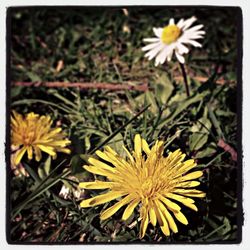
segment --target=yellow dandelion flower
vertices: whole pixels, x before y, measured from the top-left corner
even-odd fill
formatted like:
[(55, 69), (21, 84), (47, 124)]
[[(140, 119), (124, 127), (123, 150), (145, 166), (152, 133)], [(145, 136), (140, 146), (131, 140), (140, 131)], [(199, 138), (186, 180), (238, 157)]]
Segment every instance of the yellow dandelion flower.
[(89, 189), (110, 189), (106, 193), (84, 200), (79, 205), (84, 208), (102, 204), (112, 200), (120, 198), (118, 202), (101, 213), (101, 220), (105, 220), (114, 214), (122, 207), (127, 205), (122, 216), (122, 220), (127, 220), (132, 214), (138, 205), (140, 208), (140, 216), (141, 220), (140, 233), (140, 238), (144, 237), (149, 222), (154, 226), (158, 223), (162, 231), (166, 236), (170, 236), (170, 230), (177, 234), (178, 230), (174, 217), (180, 222), (187, 225), (188, 221), (181, 211), (180, 203), (196, 211), (198, 210), (194, 203), (195, 202), (191, 197), (205, 197), (205, 193), (193, 188), (201, 184), (196, 179), (202, 176), (203, 172), (199, 171), (188, 172), (196, 166), (196, 164), (193, 159), (184, 161), (185, 155), (179, 149), (171, 153), (167, 157), (163, 157), (164, 145), (163, 141), (157, 141), (151, 149), (147, 143), (141, 136), (137, 134), (134, 140), (134, 151), (132, 156), (129, 151), (124, 147), (129, 159), (125, 160), (109, 147), (105, 147), (104, 152), (98, 151), (95, 153), (103, 160), (110, 163), (112, 166), (94, 158), (89, 158), (90, 166), (83, 166), (86, 170), (94, 174), (104, 176), (109, 180), (107, 181), (82, 182), (78, 185), (82, 188)]
[(40, 161), (42, 157), (42, 151), (50, 155), (54, 158), (56, 157), (56, 152), (70, 153), (70, 149), (64, 148), (72, 142), (65, 138), (61, 128), (50, 128), (53, 122), (49, 116), (40, 116), (32, 112), (27, 114), (24, 118), (21, 114), (19, 114), (13, 110), (13, 114), (11, 117), (11, 145), (18, 148), (15, 154), (14, 164), (16, 165), (19, 164), (26, 151), (28, 155), (28, 159), (32, 159), (34, 152), (36, 161)]

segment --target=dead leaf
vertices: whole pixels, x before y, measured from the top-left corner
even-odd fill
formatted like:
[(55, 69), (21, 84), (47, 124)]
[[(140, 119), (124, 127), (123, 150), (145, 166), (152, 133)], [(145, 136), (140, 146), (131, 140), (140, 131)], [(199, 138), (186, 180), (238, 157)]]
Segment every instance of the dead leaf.
[(237, 152), (229, 145), (222, 139), (220, 139), (217, 145), (225, 150), (225, 151), (230, 153), (232, 158), (232, 160), (237, 162)]
[(56, 71), (56, 72), (60, 72), (63, 67), (64, 67), (64, 63), (63, 60), (59, 60), (57, 64)]

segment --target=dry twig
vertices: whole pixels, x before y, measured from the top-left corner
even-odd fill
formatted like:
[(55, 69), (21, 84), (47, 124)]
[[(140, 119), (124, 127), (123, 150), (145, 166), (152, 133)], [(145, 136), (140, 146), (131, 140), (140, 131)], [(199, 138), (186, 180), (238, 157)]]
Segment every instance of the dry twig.
[(149, 90), (148, 84), (142, 84), (134, 86), (126, 84), (105, 83), (100, 83), (84, 82), (86, 83), (80, 82), (71, 83), (69, 82), (13, 82), (12, 85), (17, 86), (21, 86), (32, 87), (30, 86), (39, 87), (43, 86), (45, 87), (49, 87), (70, 88), (89, 89), (105, 89), (113, 91), (126, 90), (135, 90), (144, 92)]

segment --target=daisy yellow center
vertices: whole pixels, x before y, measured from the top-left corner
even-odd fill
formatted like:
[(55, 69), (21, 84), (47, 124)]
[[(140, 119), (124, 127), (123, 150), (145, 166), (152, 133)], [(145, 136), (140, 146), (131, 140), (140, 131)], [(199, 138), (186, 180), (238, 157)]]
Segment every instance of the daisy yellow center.
[(176, 41), (180, 36), (181, 34), (181, 30), (178, 26), (174, 25), (169, 25), (165, 27), (164, 27), (162, 32), (161, 39), (163, 43), (167, 44), (171, 44), (171, 43)]

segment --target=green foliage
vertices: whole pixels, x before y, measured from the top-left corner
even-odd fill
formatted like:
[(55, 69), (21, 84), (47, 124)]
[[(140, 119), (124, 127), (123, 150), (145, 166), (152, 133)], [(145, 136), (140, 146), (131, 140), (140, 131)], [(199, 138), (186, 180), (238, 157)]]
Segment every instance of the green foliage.
[[(178, 224), (179, 232), (167, 238), (156, 228), (149, 225), (148, 230), (143, 242), (214, 242), (223, 241), (234, 242), (238, 240), (237, 207), (237, 183), (242, 176), (237, 175), (236, 163), (231, 158), (230, 154), (216, 145), (221, 138), (236, 150), (237, 145), (236, 84), (237, 75), (236, 68), (237, 55), (236, 48), (237, 24), (235, 9), (177, 8), (156, 8), (128, 8), (128, 16), (119, 8), (106, 9), (100, 8), (44, 9), (13, 9), (10, 14), (11, 22), (11, 81), (24, 81), (102, 82), (128, 84), (149, 83), (150, 91), (145, 92), (133, 91), (115, 91), (90, 89), (81, 91), (75, 88), (56, 88), (11, 86), (11, 108), (21, 113), (33, 112), (52, 115), (55, 125), (59, 123), (72, 142), (71, 155), (59, 154), (57, 159), (43, 157), (40, 163), (24, 158), (22, 164), (30, 177), (16, 177), (12, 171), (10, 182), (11, 223), (10, 236), (13, 242), (141, 242), (138, 238), (139, 230), (138, 213), (125, 222), (121, 221), (121, 211), (106, 221), (100, 221), (98, 214), (110, 204), (80, 210), (79, 201), (90, 196), (86, 189), (79, 198), (74, 195), (78, 182), (96, 179), (93, 175), (85, 171), (82, 167), (96, 150), (108, 145), (123, 155), (123, 145), (132, 150), (134, 134), (139, 133), (152, 145), (158, 138), (164, 140), (166, 153), (179, 148), (190, 158), (197, 160), (197, 167), (205, 172), (201, 187), (208, 195), (205, 200), (196, 200), (199, 211), (183, 210), (189, 221), (188, 227)], [(141, 50), (143, 38), (153, 36), (152, 28), (164, 25), (173, 16), (177, 19), (196, 15), (200, 23), (204, 24), (206, 32), (203, 49), (194, 49), (186, 56), (191, 96), (187, 98), (182, 80), (181, 73), (175, 60), (157, 68), (145, 58)], [(63, 185), (70, 188), (70, 198), (66, 199), (58, 195)], [(56, 70), (60, 59), (63, 63), (62, 69)]]

